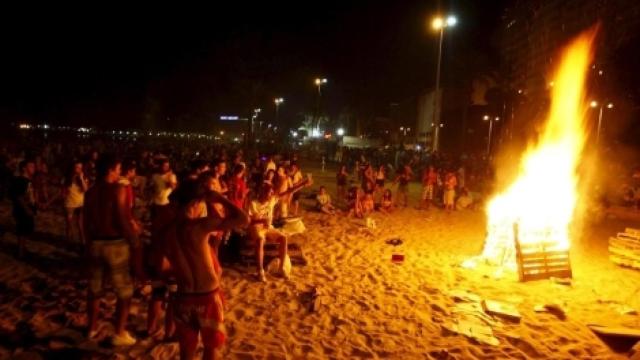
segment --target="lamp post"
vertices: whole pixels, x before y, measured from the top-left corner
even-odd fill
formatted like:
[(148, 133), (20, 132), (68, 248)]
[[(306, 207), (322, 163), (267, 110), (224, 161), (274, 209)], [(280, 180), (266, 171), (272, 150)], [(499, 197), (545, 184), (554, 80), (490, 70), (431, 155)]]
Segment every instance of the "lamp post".
[(456, 25), (458, 19), (454, 16), (450, 15), (445, 17), (435, 17), (432, 21), (432, 28), (437, 31), (439, 31), (439, 41), (435, 88), (433, 110), (433, 123), (435, 124), (435, 128), (433, 142), (433, 150), (437, 150), (439, 149), (440, 121), (440, 103), (439, 99), (441, 66), (442, 48), (443, 43), (444, 29), (447, 27), (452, 27)]
[(316, 108), (316, 127), (319, 128), (320, 116), (320, 106), (321, 102), (322, 90), (321, 92), (322, 85), (326, 84), (328, 80), (325, 78), (316, 78), (314, 82), (317, 87), (318, 93)]
[(285, 100), (281, 97), (274, 99), (275, 107), (275, 122), (277, 123), (279, 116), (279, 107), (284, 101)]
[[(604, 103), (600, 103), (600, 104), (596, 101), (591, 101), (590, 106), (592, 108), (599, 108), (598, 122), (597, 126), (596, 139), (596, 145), (598, 145), (601, 131), (601, 127), (603, 116), (603, 112), (605, 105)], [(610, 103), (606, 104), (606, 108), (611, 109), (614, 107), (613, 103), (609, 102)]]
[(487, 156), (491, 155), (490, 154), (492, 133), (493, 123), (498, 121), (501, 119), (498, 117), (492, 117), (488, 115), (484, 115), (483, 118), (484, 121), (489, 121), (488, 139), (487, 144)]

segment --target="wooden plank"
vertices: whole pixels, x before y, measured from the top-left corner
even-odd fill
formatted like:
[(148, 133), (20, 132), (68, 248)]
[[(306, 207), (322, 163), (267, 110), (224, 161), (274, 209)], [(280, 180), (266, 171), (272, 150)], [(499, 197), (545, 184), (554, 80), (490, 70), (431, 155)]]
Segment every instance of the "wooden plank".
[(622, 249), (615, 247), (609, 247), (609, 251), (610, 253), (628, 257), (632, 258), (636, 258), (640, 259), (640, 253), (632, 251), (630, 251), (626, 249)]
[(536, 280), (547, 279), (551, 277), (566, 278), (571, 278), (572, 274), (571, 270), (562, 270), (560, 271), (554, 271), (545, 273), (525, 274), (522, 281), (529, 281)]
[(635, 328), (617, 327), (609, 327), (598, 325), (591, 324), (587, 325), (594, 333), (607, 336), (627, 338), (638, 339), (640, 340), (640, 329)]
[(523, 253), (522, 255), (523, 259), (533, 258), (540, 257), (550, 258), (557, 257), (568, 257), (569, 253), (569, 252), (565, 250), (566, 251), (555, 251), (543, 252), (527, 253)]
[(539, 273), (547, 273), (557, 271), (561, 271), (570, 270), (569, 266), (563, 265), (565, 266), (545, 266), (527, 267), (523, 268), (523, 272), (526, 274)]

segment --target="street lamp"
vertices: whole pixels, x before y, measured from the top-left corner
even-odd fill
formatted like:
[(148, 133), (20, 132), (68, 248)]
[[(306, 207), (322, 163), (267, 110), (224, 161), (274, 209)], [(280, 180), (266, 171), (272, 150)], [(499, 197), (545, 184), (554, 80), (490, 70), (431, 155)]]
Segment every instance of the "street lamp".
[[(600, 136), (602, 120), (603, 120), (603, 110), (605, 106), (605, 104), (603, 103), (599, 103), (595, 100), (590, 102), (590, 107), (593, 108), (599, 108), (598, 122), (596, 136), (596, 145), (598, 145)], [(615, 106), (610, 102), (606, 104), (606, 108), (611, 109)]]
[(345, 132), (343, 128), (339, 128), (336, 130), (336, 134), (339, 136), (343, 136)]
[(279, 117), (279, 107), (284, 101), (285, 100), (281, 97), (278, 98), (275, 98), (274, 101), (276, 109), (275, 119), (277, 123), (277, 121)]
[(433, 123), (436, 124), (434, 133), (433, 146), (434, 151), (439, 149), (439, 136), (440, 128), (442, 127), (440, 122), (439, 95), (441, 64), (444, 29), (448, 27), (454, 27), (457, 23), (457, 18), (451, 14), (445, 17), (437, 16), (432, 21), (432, 28), (437, 31), (439, 31), (439, 45), (437, 66), (436, 73), (436, 77), (433, 112)]
[(491, 147), (491, 143), (492, 133), (493, 123), (498, 121), (501, 119), (498, 117), (492, 117), (488, 115), (484, 115), (483, 118), (484, 121), (489, 121), (488, 139), (487, 144), (487, 156), (489, 156)]
[(316, 110), (316, 125), (319, 129), (320, 115), (320, 106), (322, 93), (321, 91), (322, 85), (326, 84), (329, 81), (325, 78), (316, 78), (314, 82), (317, 87), (318, 91), (317, 103)]

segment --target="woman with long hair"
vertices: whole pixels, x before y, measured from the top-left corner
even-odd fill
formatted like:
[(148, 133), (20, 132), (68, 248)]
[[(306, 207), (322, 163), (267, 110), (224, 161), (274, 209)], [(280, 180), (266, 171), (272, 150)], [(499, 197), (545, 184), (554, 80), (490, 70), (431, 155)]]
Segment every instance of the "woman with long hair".
[(85, 237), (82, 216), (82, 208), (84, 204), (84, 195), (88, 188), (88, 182), (83, 170), (83, 163), (80, 161), (74, 161), (72, 167), (64, 181), (63, 192), (65, 212), (65, 233), (67, 241), (71, 241), (74, 223), (77, 228), (81, 244), (85, 245)]

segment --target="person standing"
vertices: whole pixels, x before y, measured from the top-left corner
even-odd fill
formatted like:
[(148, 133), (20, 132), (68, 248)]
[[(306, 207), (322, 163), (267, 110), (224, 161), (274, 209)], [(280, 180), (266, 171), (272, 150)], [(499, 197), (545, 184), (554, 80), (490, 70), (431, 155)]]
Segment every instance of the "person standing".
[(177, 186), (177, 178), (171, 169), (168, 159), (164, 158), (159, 160), (160, 162), (157, 171), (151, 177), (152, 198), (151, 205), (151, 239), (152, 245), (163, 230), (173, 219), (173, 212), (170, 205), (169, 197), (173, 191)]
[(435, 187), (437, 182), (437, 173), (431, 164), (427, 169), (424, 170), (422, 178), (422, 183), (423, 187), (422, 196), (423, 208), (428, 210), (433, 200), (434, 196)]
[[(302, 173), (298, 164), (293, 162), (290, 167), (291, 186), (295, 187), (297, 185), (303, 182), (304, 180)], [(299, 204), (300, 192), (294, 192), (291, 197), (291, 212), (292, 216), (298, 216)]]
[(88, 189), (88, 181), (83, 171), (83, 163), (80, 161), (75, 161), (69, 174), (65, 179), (63, 191), (64, 196), (65, 220), (65, 233), (67, 241), (71, 243), (74, 223), (76, 225), (80, 241), (83, 247), (86, 245), (82, 216), (82, 209), (84, 202), (84, 197), (85, 193)]
[(347, 200), (347, 189), (348, 179), (349, 173), (348, 175), (347, 165), (341, 165), (337, 174), (336, 173), (337, 196), (337, 201), (341, 202)]
[(455, 189), (457, 185), (456, 175), (452, 172), (448, 172), (445, 178), (444, 187), (444, 192), (443, 199), (445, 210), (451, 211), (454, 210), (455, 200)]
[[(224, 328), (223, 301), (220, 277), (215, 267), (215, 261), (209, 249), (209, 238), (213, 232), (224, 232), (248, 225), (248, 216), (219, 193), (205, 190), (206, 185), (195, 182), (189, 182), (182, 185), (176, 197), (178, 209), (176, 219), (166, 233), (167, 254), (177, 280), (177, 296), (173, 305), (181, 359), (194, 359), (200, 334), (204, 348), (203, 359), (221, 359), (220, 351), (226, 339), (226, 333)], [(209, 211), (205, 217), (203, 202), (221, 204), (227, 217), (221, 218)]]
[(239, 208), (244, 208), (246, 197), (249, 191), (245, 179), (245, 166), (240, 163), (235, 165), (230, 179), (228, 185), (228, 198), (233, 204)]
[(408, 165), (404, 165), (398, 174), (394, 182), (398, 184), (396, 198), (396, 206), (400, 206), (402, 204), (403, 208), (408, 206), (408, 189), (409, 183), (411, 179), (412, 173), (410, 168)]
[(125, 188), (118, 183), (121, 169), (121, 162), (114, 156), (106, 155), (99, 158), (96, 164), (96, 184), (85, 193), (84, 222), (89, 248), (89, 286), (87, 307), (88, 319), (88, 337), (92, 340), (97, 334), (97, 324), (100, 308), (100, 298), (103, 292), (103, 275), (108, 274), (117, 297), (115, 321), (115, 334), (112, 338), (112, 345), (117, 346), (129, 346), (135, 344), (136, 340), (126, 329), (133, 289), (133, 284), (130, 272), (130, 258), (131, 248), (138, 248), (140, 243), (132, 225), (131, 213), (127, 209), (127, 196)]
[(12, 210), (16, 225), (16, 233), (18, 245), (18, 256), (23, 257), (27, 238), (33, 233), (35, 226), (36, 205), (32, 180), (35, 173), (35, 163), (31, 160), (21, 160), (18, 167), (19, 175), (13, 178), (9, 190), (9, 195), (13, 205)]

